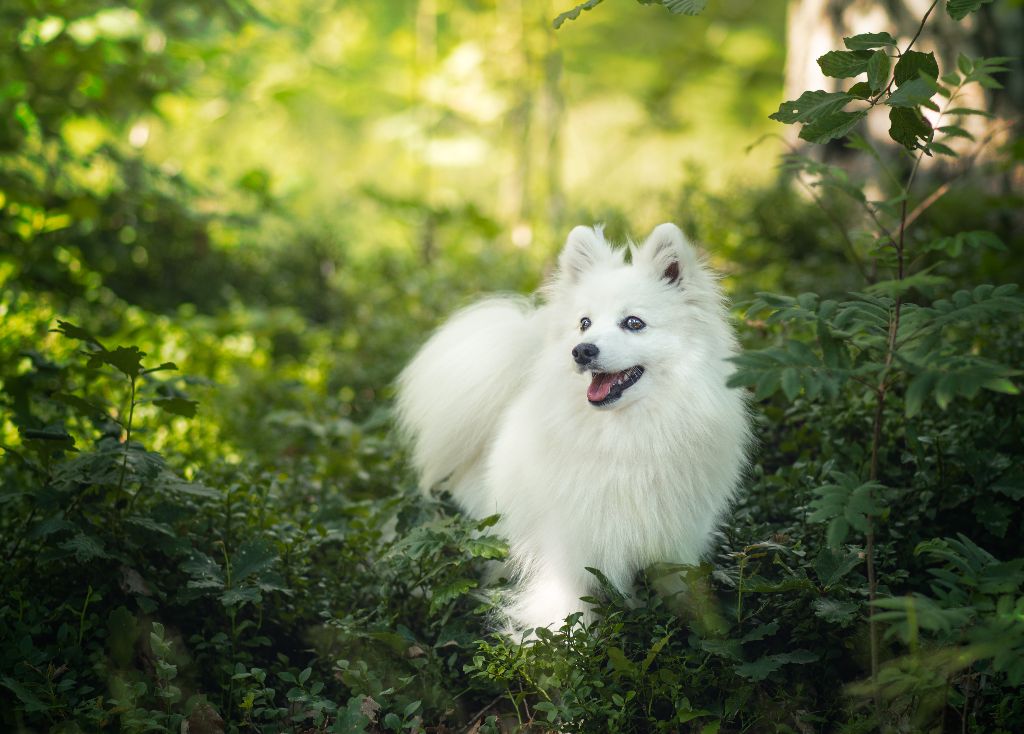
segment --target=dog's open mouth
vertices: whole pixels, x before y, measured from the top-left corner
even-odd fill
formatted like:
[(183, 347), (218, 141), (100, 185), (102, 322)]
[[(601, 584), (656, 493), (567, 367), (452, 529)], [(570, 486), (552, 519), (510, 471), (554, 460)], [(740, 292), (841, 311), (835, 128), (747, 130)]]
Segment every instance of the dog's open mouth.
[(602, 406), (611, 404), (620, 398), (624, 391), (636, 383), (644, 373), (644, 367), (638, 365), (616, 373), (606, 373), (596, 372), (592, 373), (592, 381), (587, 392), (588, 401), (595, 406)]

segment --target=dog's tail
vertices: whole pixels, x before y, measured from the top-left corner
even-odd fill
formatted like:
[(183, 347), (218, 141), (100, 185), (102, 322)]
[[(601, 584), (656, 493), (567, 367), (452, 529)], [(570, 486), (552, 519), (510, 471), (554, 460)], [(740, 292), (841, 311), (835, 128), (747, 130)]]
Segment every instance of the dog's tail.
[(535, 310), (525, 298), (502, 297), (487, 300), (458, 312), (428, 340), (398, 379), (397, 414), (399, 429), (411, 448), (412, 462), (418, 474), (421, 487), (426, 493), (435, 488), (449, 489), (464, 508), (473, 505), (472, 495), (480, 496), (487, 447), (493, 438), (505, 406), (522, 387), (529, 363), (540, 348), (538, 330), (530, 327)]

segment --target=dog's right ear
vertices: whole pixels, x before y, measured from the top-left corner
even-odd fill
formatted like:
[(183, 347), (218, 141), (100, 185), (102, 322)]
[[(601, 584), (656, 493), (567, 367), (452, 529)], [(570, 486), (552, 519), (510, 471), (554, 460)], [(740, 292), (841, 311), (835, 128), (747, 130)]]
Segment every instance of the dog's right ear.
[(634, 254), (633, 264), (642, 264), (649, 268), (655, 276), (673, 286), (679, 286), (699, 269), (697, 255), (693, 248), (687, 241), (683, 233), (677, 225), (670, 223), (664, 223), (656, 227), (641, 246)]
[(614, 259), (614, 252), (604, 238), (601, 226), (590, 227), (582, 226), (577, 226), (570, 231), (565, 245), (559, 257), (559, 276), (571, 282), (576, 282), (583, 273), (599, 264), (608, 262)]

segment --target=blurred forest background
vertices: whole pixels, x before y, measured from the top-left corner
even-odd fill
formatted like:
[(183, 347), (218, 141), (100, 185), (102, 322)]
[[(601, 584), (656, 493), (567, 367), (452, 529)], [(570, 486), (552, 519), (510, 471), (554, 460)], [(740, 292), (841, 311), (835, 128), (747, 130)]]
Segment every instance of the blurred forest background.
[[(777, 142), (743, 150), (776, 125), (766, 118), (778, 103), (783, 77), (785, 18), (784, 4), (725, 3), (684, 30), (666, 13), (616, 3), (556, 33), (550, 23), (557, 9), (544, 2), (438, 3), (185, 4), (5, 4), (3, 207), (7, 282), (34, 283), (39, 290), (9, 306), (27, 337), (72, 305), (106, 298), (182, 325), (213, 317), (222, 336), (246, 334), (233, 354), (248, 358), (277, 339), (274, 358), (307, 362), (301, 345), (284, 343), (312, 325), (341, 352), (359, 355), (358, 364), (305, 364), (302, 380), (315, 382), (328, 399), (384, 388), (421, 333), (470, 293), (533, 287), (573, 223), (606, 221), (618, 237), (685, 214), (717, 228), (713, 198), (740, 187), (772, 182)], [(121, 309), (107, 307), (89, 313), (102, 332), (121, 322)], [(714, 248), (726, 261), (740, 244), (738, 232)], [(786, 270), (780, 259), (771, 258), (775, 274)], [(683, 204), (684, 182), (695, 201)]]
[[(1021, 117), (1024, 89), (1020, 58), (1002, 59), (997, 81), (965, 87), (959, 104), (979, 109), (918, 164), (889, 139), (884, 115), (815, 147), (769, 116), (805, 90), (837, 90), (815, 61), (854, 34), (886, 31), (937, 58), (941, 71), (994, 78), (958, 59), (1021, 56), (1024, 10), (1017, 0), (957, 3), (715, 0), (705, 2), (591, 2), (569, 19), (574, 4), (545, 0), (247, 1), (4, 0), (0, 7), (0, 537), (0, 724), (12, 731), (503, 731), (544, 718), (562, 730), (679, 731), (870, 731), (881, 719), (899, 730), (1011, 731), (1024, 720), (1020, 665), (1002, 668), (952, 633), (983, 617), (980, 594), (1009, 651), (1023, 651), (1020, 438), (1016, 378), (1023, 348), (1018, 301), (954, 335), (1003, 367), (970, 363), (967, 387), (938, 387), (912, 426), (882, 395), (878, 411), (896, 411), (883, 436), (891, 497), (847, 514), (883, 523), (881, 587), (859, 567), (862, 539), (822, 556), (823, 526), (808, 517), (817, 486), (848, 464), (866, 468), (873, 402), (838, 390), (823, 402), (812, 378), (781, 375), (758, 382), (760, 457), (714, 570), (705, 569), (694, 624), (652, 601), (649, 612), (614, 608), (615, 627), (578, 642), (570, 629), (537, 645), (533, 657), (486, 637), (489, 589), (479, 588), (474, 565), (501, 555), (502, 544), (443, 505), (416, 498), (388, 426), (392, 379), (443, 316), (485, 291), (530, 291), (541, 282), (571, 226), (603, 222), (617, 241), (674, 220), (708, 253), (733, 300), (749, 304), (758, 292), (815, 293), (822, 302), (894, 277), (872, 230), (912, 217), (914, 286), (871, 292), (923, 304), (975, 285), (1018, 283), (1024, 274)], [(926, 593), (919, 541), (970, 536), (999, 567), (994, 586), (909, 625), (896, 609), (881, 657), (922, 650), (918, 625), (945, 657), (921, 660), (886, 690), (846, 688), (878, 674), (862, 624), (875, 594)], [(753, 351), (801, 338), (801, 330), (738, 310), (741, 336)], [(743, 612), (744, 574), (759, 568), (749, 593), (773, 599)], [(902, 399), (915, 371), (891, 388)], [(398, 544), (382, 528), (399, 517)], [(800, 632), (778, 630), (786, 614)]]

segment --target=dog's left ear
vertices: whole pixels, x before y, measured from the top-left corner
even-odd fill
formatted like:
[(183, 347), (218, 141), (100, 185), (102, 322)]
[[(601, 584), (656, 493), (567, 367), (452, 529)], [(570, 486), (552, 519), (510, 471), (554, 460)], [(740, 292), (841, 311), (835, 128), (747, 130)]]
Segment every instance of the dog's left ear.
[(616, 261), (616, 255), (603, 237), (603, 226), (588, 227), (584, 226), (576, 226), (570, 231), (565, 245), (559, 257), (559, 273), (562, 278), (566, 279), (571, 283), (577, 282), (583, 273), (602, 264)]
[(656, 227), (634, 254), (633, 260), (634, 264), (641, 263), (651, 268), (656, 276), (672, 285), (678, 285), (690, 270), (698, 267), (697, 257), (693, 248), (687, 241), (679, 227), (671, 223), (664, 223)]

